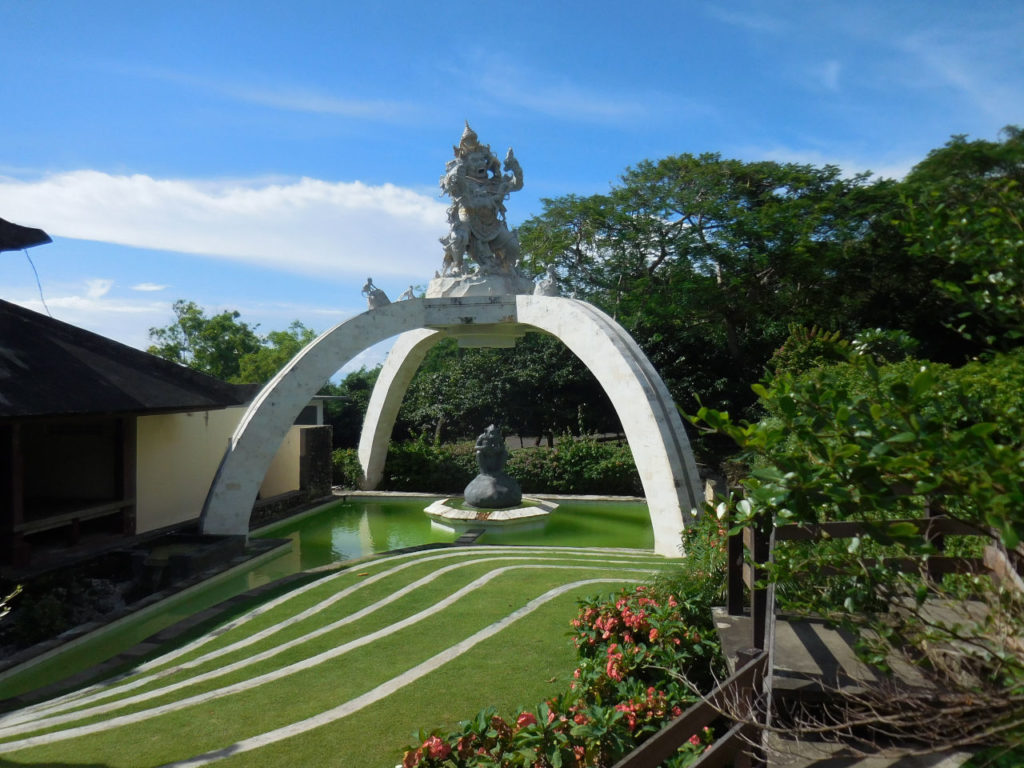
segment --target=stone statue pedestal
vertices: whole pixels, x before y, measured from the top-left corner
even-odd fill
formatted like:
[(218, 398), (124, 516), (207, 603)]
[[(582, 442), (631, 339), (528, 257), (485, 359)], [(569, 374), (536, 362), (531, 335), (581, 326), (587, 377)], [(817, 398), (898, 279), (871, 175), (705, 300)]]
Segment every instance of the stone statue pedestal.
[(518, 482), (503, 472), (491, 475), (487, 474), (479, 474), (468, 484), (464, 492), (466, 503), (476, 508), (491, 509), (498, 509), (512, 507), (519, 504), (522, 500), (522, 493)]
[(447, 276), (435, 278), (430, 281), (425, 293), (425, 298), (441, 298), (452, 297), (526, 295), (534, 293), (534, 281), (517, 274), (470, 274), (455, 277)]
[(459, 505), (459, 499), (446, 498), (434, 502), (425, 508), (425, 512), (431, 520), (433, 524), (445, 530), (458, 533), (477, 528), (536, 527), (542, 526), (551, 512), (559, 506), (556, 502), (536, 499), (524, 499), (522, 505), (514, 508), (500, 509), (478, 509)]

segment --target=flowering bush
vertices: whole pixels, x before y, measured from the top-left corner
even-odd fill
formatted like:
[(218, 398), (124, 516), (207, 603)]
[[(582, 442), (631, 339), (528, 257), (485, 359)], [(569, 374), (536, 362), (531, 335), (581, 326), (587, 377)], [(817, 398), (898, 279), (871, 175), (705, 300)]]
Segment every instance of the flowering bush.
[[(416, 745), (408, 747), (402, 762), (403, 768), (457, 768), (479, 766), (554, 768), (610, 765), (663, 726), (699, 697), (698, 691), (708, 691), (721, 670), (720, 651), (711, 621), (709, 604), (702, 599), (677, 596), (666, 587), (641, 585), (601, 599), (582, 600), (570, 632), (579, 658), (567, 690), (506, 720), (490, 707), (452, 733), (420, 732)], [(692, 736), (666, 765), (677, 768), (688, 765), (711, 743), (713, 733), (707, 728)]]

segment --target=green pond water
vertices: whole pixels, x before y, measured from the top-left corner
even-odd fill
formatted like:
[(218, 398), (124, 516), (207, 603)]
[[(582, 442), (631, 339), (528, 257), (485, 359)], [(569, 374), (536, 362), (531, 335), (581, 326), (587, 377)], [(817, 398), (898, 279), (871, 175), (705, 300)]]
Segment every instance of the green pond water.
[[(299, 571), (413, 545), (452, 542), (458, 535), (433, 525), (423, 512), (431, 498), (357, 498), (333, 503), (304, 516), (287, 520), (257, 532), (254, 537), (291, 540), (291, 550), (247, 565), (173, 596), (151, 610), (126, 618), (21, 671), (16, 671), (0, 678), (0, 700), (61, 680), (95, 665), (131, 647), (164, 628), (241, 593)], [(646, 505), (638, 502), (571, 502), (561, 502), (541, 528), (490, 530), (477, 540), (478, 544), (653, 548), (653, 535)]]

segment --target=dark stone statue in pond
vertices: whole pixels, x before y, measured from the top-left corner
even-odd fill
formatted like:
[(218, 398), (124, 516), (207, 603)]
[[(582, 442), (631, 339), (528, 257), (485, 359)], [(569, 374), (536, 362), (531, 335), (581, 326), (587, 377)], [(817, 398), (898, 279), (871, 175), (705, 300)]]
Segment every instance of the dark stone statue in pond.
[(522, 494), (519, 484), (504, 472), (504, 467), (508, 454), (502, 433), (492, 424), (477, 438), (475, 451), (480, 473), (467, 486), (464, 493), (465, 502), (473, 507), (495, 509), (516, 506), (522, 501)]

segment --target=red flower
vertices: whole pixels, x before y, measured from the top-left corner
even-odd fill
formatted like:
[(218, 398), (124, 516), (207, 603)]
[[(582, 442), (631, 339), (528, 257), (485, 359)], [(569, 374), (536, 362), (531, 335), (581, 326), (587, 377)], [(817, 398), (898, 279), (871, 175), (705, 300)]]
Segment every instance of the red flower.
[(444, 741), (435, 735), (430, 737), (424, 742), (423, 747), (431, 758), (440, 759), (446, 759), (451, 753), (451, 747)]
[(531, 712), (523, 712), (517, 717), (516, 724), (518, 728), (521, 728), (538, 723), (536, 718)]
[(410, 750), (405, 752), (402, 763), (403, 768), (412, 768), (417, 765), (422, 757), (422, 749), (418, 749), (416, 750)]

